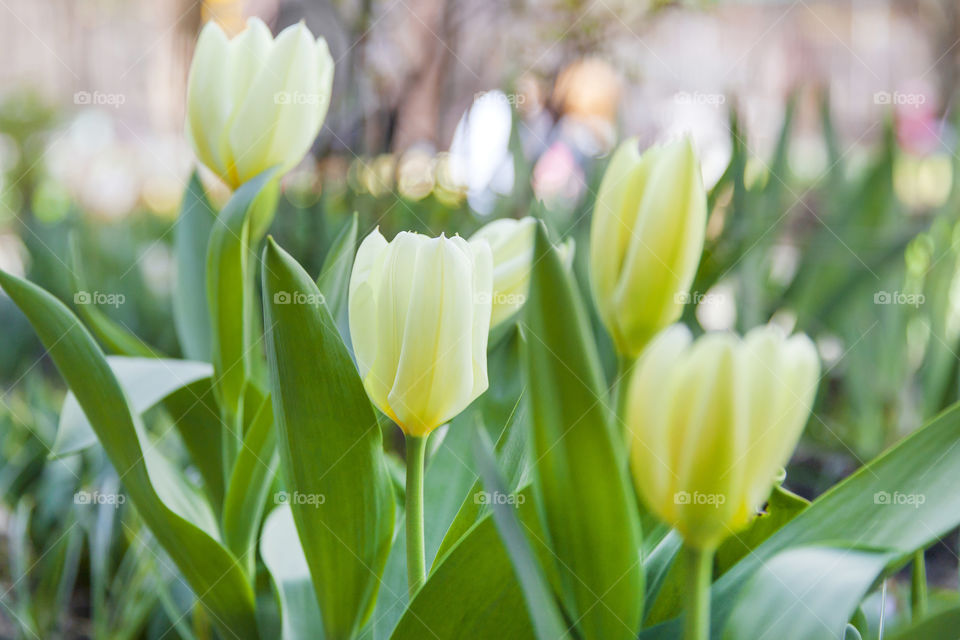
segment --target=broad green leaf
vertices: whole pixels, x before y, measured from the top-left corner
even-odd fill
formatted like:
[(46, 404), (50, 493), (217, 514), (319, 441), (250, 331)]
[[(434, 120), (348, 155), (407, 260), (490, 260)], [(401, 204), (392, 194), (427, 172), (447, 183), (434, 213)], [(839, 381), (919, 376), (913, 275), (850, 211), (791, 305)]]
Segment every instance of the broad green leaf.
[(910, 623), (904, 627), (897, 629), (885, 636), (886, 640), (956, 640), (960, 626), (960, 606), (955, 606), (932, 614), (928, 617), (919, 621)]
[[(713, 586), (712, 628), (717, 634), (726, 623), (737, 597), (750, 577), (765, 563), (782, 551), (796, 547), (817, 545), (854, 546), (892, 552), (898, 557), (906, 558), (916, 550), (927, 546), (960, 524), (960, 492), (956, 492), (956, 471), (960, 463), (960, 406), (950, 408), (827, 492), (723, 575)], [(675, 619), (644, 631), (640, 636), (642, 640), (673, 638), (679, 631), (680, 621)]]
[[(371, 612), (392, 539), (395, 511), (394, 496), (383, 455), (381, 430), (355, 367), (314, 282), (292, 258), (270, 239), (264, 252), (262, 275), (268, 362), (280, 453), (291, 495), (291, 507), (319, 599), (326, 632), (331, 637), (348, 637), (357, 632)], [(290, 294), (289, 300), (276, 297), (281, 291)]]
[(820, 546), (790, 548), (769, 559), (750, 579), (738, 598), (723, 635), (724, 640), (739, 640), (743, 638), (775, 638), (779, 640), (820, 640), (826, 638), (842, 638), (848, 622), (862, 599), (887, 564), (896, 558), (896, 554), (855, 549)]
[(358, 216), (355, 212), (344, 224), (333, 241), (324, 260), (321, 272), (317, 279), (317, 286), (323, 295), (332, 318), (336, 321), (340, 318), (346, 304), (350, 278), (357, 241), (358, 231)]
[(270, 181), (275, 170), (267, 170), (242, 185), (226, 204), (211, 232), (207, 253), (206, 272), (207, 307), (211, 320), (212, 361), (215, 373), (214, 379), (221, 405), (233, 419), (238, 419), (245, 385), (251, 374), (253, 357), (253, 280), (249, 263), (252, 249), (257, 240), (251, 229), (258, 207), (265, 206), (259, 196), (271, 192)]
[(567, 612), (587, 639), (633, 638), (640, 625), (644, 588), (640, 554), (641, 540), (636, 502), (627, 480), (625, 454), (618, 450), (596, 351), (579, 295), (542, 227), (538, 227), (525, 323), (521, 326), (525, 339), (525, 366), (533, 427), (531, 446), (534, 484), (561, 579), (563, 599)]
[(88, 287), (82, 276), (83, 271), (79, 256), (79, 245), (76, 234), (70, 237), (71, 267), (70, 273), (74, 299), (74, 307), (81, 318), (109, 351), (122, 356), (153, 358), (164, 357), (159, 351), (144, 342), (131, 331), (107, 315), (97, 307)]
[(252, 406), (245, 401), (244, 410), (252, 413), (249, 426), (231, 474), (223, 507), (223, 531), (225, 543), (238, 557), (246, 557), (248, 561), (248, 572), (253, 575), (255, 555), (252, 550), (279, 460), (276, 450), (276, 438), (273, 426), (273, 411), (270, 396), (266, 396), (258, 405)]
[(809, 501), (778, 485), (772, 490), (762, 513), (751, 522), (747, 529), (727, 539), (717, 550), (714, 562), (716, 574), (722, 574), (809, 506)]
[[(392, 636), (392, 640), (419, 640), (434, 638), (472, 640), (478, 638), (531, 638), (535, 637), (517, 577), (492, 519), (489, 515), (477, 523), (446, 555), (440, 558), (426, 582), (405, 611)], [(544, 534), (539, 525), (529, 489), (518, 494), (517, 514), (540, 562), (550, 558), (550, 551), (543, 545)], [(553, 584), (555, 575), (544, 563), (544, 570)]]
[(515, 508), (506, 498), (513, 495), (509, 493), (498, 469), (492, 443), (484, 430), (478, 429), (474, 432), (475, 456), (488, 495), (494, 497), (491, 501), (493, 518), (519, 580), (530, 617), (539, 640), (558, 640), (570, 637), (555, 600), (551, 589), (526, 537), (515, 512)]
[(204, 378), (181, 388), (172, 393), (163, 400), (163, 405), (173, 421), (190, 456), (191, 460), (202, 476), (205, 490), (208, 495), (215, 510), (219, 512), (223, 501), (225, 480), (222, 463), (221, 439), (223, 430), (222, 420), (210, 378)]
[(203, 186), (196, 171), (191, 176), (173, 232), (174, 252), (177, 268), (176, 285), (173, 290), (173, 314), (174, 324), (182, 351), (185, 357), (192, 360), (208, 361), (212, 358), (210, 318), (207, 307), (206, 286), (207, 251), (210, 235), (218, 215), (208, 200)]
[[(524, 483), (527, 458), (527, 428), (523, 421), (523, 410), (519, 399), (514, 413), (508, 420), (508, 424), (501, 434), (496, 446), (498, 465), (505, 475), (504, 480), (506, 491), (513, 492)], [(436, 555), (437, 558), (441, 557), (469, 531), (471, 527), (489, 511), (489, 505), (477, 498), (482, 495), (483, 487), (482, 481), (478, 478), (467, 493), (449, 527), (445, 529), (445, 533)], [(479, 425), (476, 430), (483, 430)]]
[(272, 578), (281, 609), (282, 640), (323, 640), (323, 623), (307, 562), (300, 543), (290, 506), (282, 505), (271, 512), (266, 519), (260, 541), (260, 553)]
[(0, 285), (25, 314), (90, 421), (104, 450), (120, 476), (133, 505), (216, 621), (225, 637), (257, 638), (252, 589), (237, 559), (216, 538), (216, 520), (205, 502), (144, 438), (138, 415), (129, 408), (123, 389), (91, 335), (61, 302), (37, 286), (0, 271)]
[[(133, 411), (142, 414), (179, 389), (211, 376), (212, 368), (208, 363), (168, 359), (115, 356), (107, 356), (106, 361), (120, 383)], [(68, 392), (61, 410), (57, 434), (50, 457), (60, 457), (76, 453), (97, 443), (97, 436), (73, 392)]]

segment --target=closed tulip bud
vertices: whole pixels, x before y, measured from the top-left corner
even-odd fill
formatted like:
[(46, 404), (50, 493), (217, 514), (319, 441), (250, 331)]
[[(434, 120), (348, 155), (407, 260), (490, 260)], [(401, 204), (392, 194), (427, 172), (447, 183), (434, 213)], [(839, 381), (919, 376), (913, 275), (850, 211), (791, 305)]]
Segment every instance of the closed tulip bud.
[(282, 174), (302, 159), (315, 139), (326, 115), (331, 91), (334, 65), (325, 41), (321, 38), (315, 39), (303, 23), (288, 27), (274, 39), (266, 25), (254, 17), (243, 32), (230, 40), (215, 22), (208, 22), (199, 36), (188, 79), (186, 131), (198, 159), (234, 189), (268, 168), (279, 167)]
[(401, 232), (389, 244), (377, 229), (363, 239), (354, 263), (349, 288), (349, 326), (359, 370), (371, 401), (408, 435), (423, 437), (461, 412), (488, 387), (486, 352), (491, 311), (492, 261), (490, 247), (484, 243), (474, 245), (457, 236), (432, 238), (416, 233)]
[[(529, 293), (530, 273), (534, 247), (536, 219), (530, 216), (521, 219), (505, 218), (495, 220), (477, 230), (470, 239), (471, 244), (486, 242), (492, 250), (493, 264), (492, 307), (491, 328), (495, 327), (510, 318), (523, 306)], [(572, 263), (574, 245), (571, 238), (557, 248), (566, 263)]]
[(655, 337), (638, 361), (630, 381), (626, 419), (630, 433), (631, 467), (639, 494), (660, 519), (676, 528), (690, 547), (712, 550), (727, 536), (744, 528), (758, 512), (796, 445), (811, 410), (819, 375), (819, 362), (814, 345), (805, 334), (787, 338), (777, 326), (756, 327), (742, 339), (727, 333), (708, 334), (693, 342), (689, 330), (677, 324)]
[(680, 317), (685, 296), (693, 280), (703, 248), (707, 209), (706, 196), (696, 155), (689, 139), (649, 149), (641, 155), (636, 138), (625, 142), (615, 151), (599, 188), (592, 220), (590, 254), (592, 284), (600, 315), (611, 334), (618, 352), (623, 356), (636, 357), (653, 336)]

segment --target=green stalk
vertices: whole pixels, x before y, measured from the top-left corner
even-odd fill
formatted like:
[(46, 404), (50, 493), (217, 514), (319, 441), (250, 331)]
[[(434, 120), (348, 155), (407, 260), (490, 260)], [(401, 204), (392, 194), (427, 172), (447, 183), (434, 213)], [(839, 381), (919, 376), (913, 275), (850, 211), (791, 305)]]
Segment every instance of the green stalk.
[(409, 594), (411, 600), (426, 580), (425, 566), (424, 533), (423, 487), (424, 461), (427, 437), (408, 436), (406, 438), (406, 480), (405, 501), (407, 570)]
[(685, 544), (682, 552), (686, 561), (687, 579), (687, 592), (686, 596), (687, 606), (684, 618), (685, 633), (684, 640), (708, 640), (710, 635), (710, 590), (712, 574), (713, 550), (698, 549)]
[(912, 565), (911, 578), (911, 619), (915, 621), (920, 619), (925, 615), (927, 608), (927, 588), (924, 549), (921, 549), (915, 552)]

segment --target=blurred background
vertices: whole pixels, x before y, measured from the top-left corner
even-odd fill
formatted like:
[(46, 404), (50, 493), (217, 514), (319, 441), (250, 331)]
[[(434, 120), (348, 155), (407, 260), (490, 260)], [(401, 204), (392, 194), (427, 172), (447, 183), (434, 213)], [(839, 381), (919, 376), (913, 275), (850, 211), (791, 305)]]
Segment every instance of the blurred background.
[[(607, 0), (167, 0), (0, 0), (0, 267), (36, 281), (82, 313), (101, 313), (163, 354), (179, 355), (171, 317), (173, 232), (183, 192), (195, 166), (183, 132), (186, 76), (198, 31), (207, 19), (238, 33), (248, 16), (261, 16), (275, 32), (300, 20), (328, 42), (337, 67), (330, 113), (310, 155), (284, 180), (281, 208), (270, 232), (312, 272), (317, 272), (333, 236), (348, 214), (359, 211), (362, 233), (379, 224), (388, 236), (401, 229), (468, 234), (493, 217), (540, 214), (555, 235), (577, 240), (575, 270), (585, 292), (587, 233), (596, 190), (610, 150), (625, 137), (636, 136), (643, 146), (689, 133), (700, 152), (710, 205), (707, 246), (683, 319), (697, 329), (745, 329), (771, 320), (814, 336), (825, 365), (816, 411), (788, 473), (787, 486), (808, 498), (817, 495), (958, 398), (960, 330), (957, 101), (960, 77), (960, 3), (934, 0), (688, 2)], [(123, 525), (117, 542), (117, 524), (72, 499), (81, 482), (107, 477), (101, 455), (48, 460), (65, 389), (32, 332), (8, 298), (0, 294), (0, 527), (0, 638), (54, 629), (74, 638), (110, 628), (111, 637), (137, 637), (178, 617), (186, 596), (158, 588), (167, 569), (132, 510), (113, 509)], [(956, 587), (956, 548), (951, 542), (928, 551), (932, 581)], [(230, 193), (210, 175), (200, 172), (210, 198), (221, 205)], [(135, 598), (138, 606), (98, 607), (109, 593)], [(71, 589), (78, 575), (100, 580), (99, 586)], [(601, 348), (612, 376), (614, 357), (606, 342)]]

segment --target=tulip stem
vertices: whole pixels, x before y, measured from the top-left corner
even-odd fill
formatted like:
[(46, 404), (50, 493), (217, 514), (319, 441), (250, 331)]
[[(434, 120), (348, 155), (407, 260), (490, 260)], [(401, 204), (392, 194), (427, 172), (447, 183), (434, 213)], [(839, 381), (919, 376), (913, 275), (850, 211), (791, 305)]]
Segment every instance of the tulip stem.
[(710, 591), (714, 550), (710, 549), (699, 549), (685, 544), (683, 551), (686, 560), (687, 580), (687, 606), (685, 614), (685, 640), (708, 640), (710, 632)]
[(411, 600), (425, 581), (424, 521), (423, 502), (423, 485), (424, 461), (427, 437), (408, 436), (406, 438), (406, 478), (405, 501), (407, 569), (409, 595)]
[(920, 549), (914, 555), (911, 574), (911, 619), (915, 621), (923, 617), (927, 608), (927, 591), (926, 574), (924, 550)]

